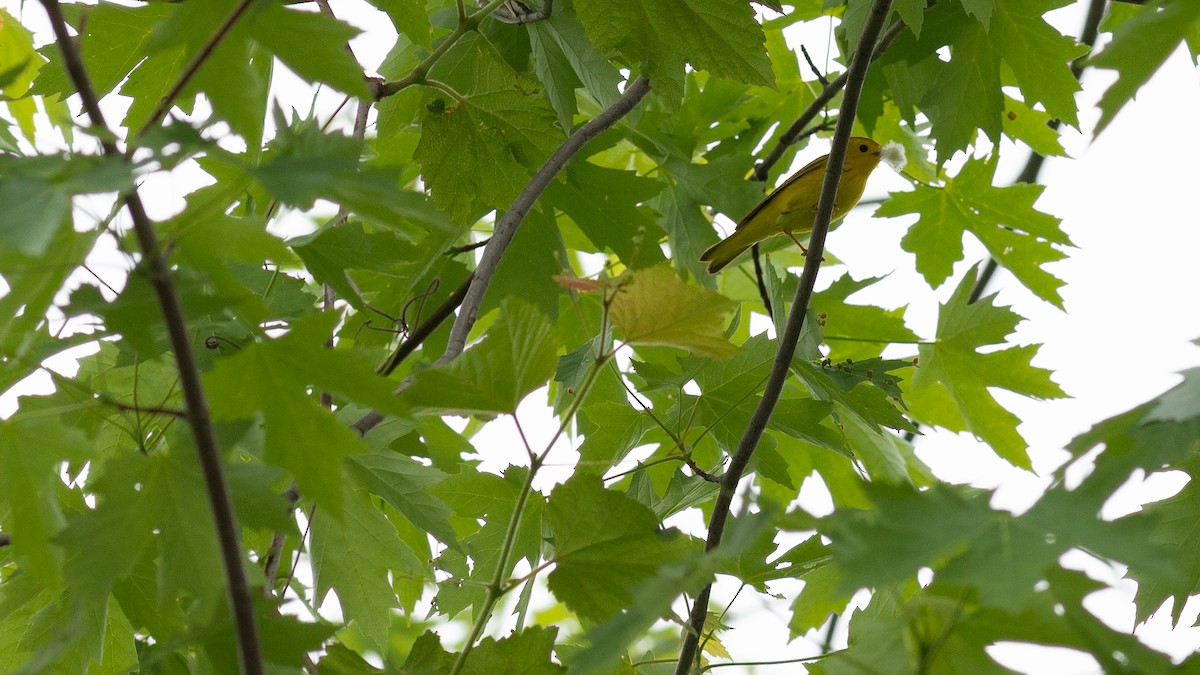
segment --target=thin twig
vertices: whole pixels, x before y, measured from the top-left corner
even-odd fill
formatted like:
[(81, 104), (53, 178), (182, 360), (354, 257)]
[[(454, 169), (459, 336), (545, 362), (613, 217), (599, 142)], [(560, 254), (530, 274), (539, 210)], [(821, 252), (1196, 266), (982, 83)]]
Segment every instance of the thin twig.
[[(754, 180), (765, 181), (769, 170), (782, 158), (788, 147), (802, 139), (808, 125), (847, 83), (849, 73), (848, 69), (831, 81), (779, 138), (777, 143), (768, 156), (756, 165), (754, 172)], [(879, 40), (872, 53), (872, 61), (882, 55), (907, 27), (902, 22), (898, 21), (891, 25)]]
[[(457, 315), (447, 347), (436, 363), (445, 365), (456, 358), (464, 351), (467, 336), (474, 325), (477, 311), (492, 277), (516, 230), (545, 189), (576, 153), (593, 138), (610, 127), (627, 114), (649, 93), (651, 86), (646, 77), (640, 77), (628, 86), (621, 98), (572, 133), (541, 167), (499, 221), (475, 271), (471, 277), (462, 304), (462, 309)], [(372, 410), (351, 426), (363, 436), (384, 420), (384, 415)], [(402, 383), (398, 393), (406, 387)]]
[[(188, 85), (202, 66), (211, 56), (220, 42), (224, 39), (232, 28), (250, 6), (254, 0), (243, 0), (233, 10), (209, 40), (201, 48), (182, 72), (178, 80), (161, 100), (133, 137), (134, 141), (155, 126), (159, 124), (174, 104), (176, 99)], [(131, 153), (135, 146), (132, 141), (127, 151)]]
[(700, 673), (707, 672), (718, 668), (729, 667), (734, 667), (782, 665), (811, 662), (825, 659), (844, 650), (836, 650), (817, 655), (806, 657), (799, 657), (790, 659), (755, 661), (736, 661), (724, 663), (719, 663), (709, 664), (699, 669)]
[[(275, 585), (286, 539), (286, 533), (281, 530), (274, 532), (264, 565), (264, 576), (266, 581), (263, 588), (264, 595), (270, 596), (275, 593)], [(292, 514), (300, 496), (294, 480), (288, 490), (283, 494), (288, 501), (288, 513)], [(281, 598), (286, 591), (286, 585), (280, 589), (278, 594)]]
[(513, 413), (512, 418), (516, 427), (519, 436), (530, 460), (532, 465), (536, 457), (536, 454), (530, 444), (517, 415)]
[(539, 454), (532, 455), (529, 471), (518, 495), (505, 537), (497, 556), (497, 567), (489, 584), (483, 606), (479, 609), (462, 650), (458, 655), (450, 671), (450, 675), (458, 675), (466, 664), (467, 658), (482, 635), (498, 600), (507, 591), (504, 579), (514, 548), (524, 511), (536, 474), (580, 408), (586, 395), (594, 384), (601, 369), (612, 356), (611, 352), (596, 357), (584, 378), (576, 397), (562, 417), (557, 430)]
[(760, 258), (760, 250), (759, 243), (756, 242), (752, 247), (752, 258), (754, 266), (756, 284), (761, 300), (769, 318), (774, 322), (774, 313), (770, 297), (765, 284), (763, 268)]
[[(327, 16), (336, 20), (337, 18), (328, 0), (317, 0), (318, 6), (321, 12)], [(349, 56), (357, 62), (359, 62), (348, 40), (344, 47), (344, 49)]]
[(137, 414), (145, 413), (152, 414), (157, 414), (171, 417), (182, 418), (186, 418), (186, 412), (182, 410), (156, 406), (142, 406), (126, 404), (113, 400), (106, 400), (105, 402), (120, 410)]
[(431, 315), (410, 332), (407, 338), (386, 361), (377, 368), (376, 372), (386, 377), (396, 370), (399, 365), (409, 356), (462, 304), (472, 279), (473, 275), (467, 278), (457, 287), (452, 295), (433, 311)]
[(447, 36), (430, 55), (405, 76), (397, 80), (381, 82), (371, 81), (369, 85), (373, 91), (376, 101), (391, 96), (412, 85), (424, 83), (431, 68), (455, 43), (468, 33), (476, 29), (480, 22), (508, 0), (494, 0), (477, 12), (460, 18), (454, 31)]
[(694, 460), (690, 454), (683, 454), (683, 460), (688, 467), (694, 472), (696, 476), (707, 482), (720, 484), (721, 478), (710, 473), (702, 469)]
[[(823, 89), (814, 100), (789, 127), (766, 158), (756, 164), (749, 180), (762, 182), (767, 180), (770, 169), (783, 157), (787, 148), (818, 132), (830, 128), (828, 119), (810, 128), (804, 129), (837, 93), (844, 87), (847, 80), (848, 71), (844, 72), (832, 82), (828, 82), (817, 70), (806, 50), (801, 46), (802, 52), (823, 85)], [(769, 317), (774, 320), (774, 311), (764, 283), (759, 244), (755, 243), (752, 249), (756, 282), (760, 297)], [(896, 21), (885, 33), (872, 52), (872, 61), (879, 58), (906, 27), (902, 22)]]
[(447, 250), (446, 255), (451, 256), (472, 251), (485, 246), (489, 243), (490, 238), (459, 246), (453, 247)]
[(632, 110), (650, 90), (650, 81), (643, 76), (629, 85), (621, 98), (576, 130), (549, 158), (499, 221), (475, 271), (472, 282), (455, 323), (443, 359), (447, 361), (458, 356), (465, 349), (466, 338), (476, 319), (476, 313), (499, 262), (520, 225), (543, 191), (580, 149), (594, 137), (610, 127)]
[[(355, 120), (352, 134), (355, 139), (361, 142), (365, 137), (366, 128), (370, 110), (373, 103), (370, 99), (360, 100), (355, 115)], [(348, 222), (350, 214), (350, 210), (342, 204), (334, 218), (334, 227), (339, 227)], [(324, 284), (326, 294), (330, 293), (328, 284)], [(332, 121), (333, 117), (329, 119)]]
[[(222, 557), (242, 668), (245, 675), (262, 675), (264, 667), (252, 599), (241, 550), (240, 532), (223, 474), (220, 456), (183, 312), (167, 263), (162, 253), (154, 228), (135, 186), (124, 198), (160, 309), (176, 361), (188, 419), (202, 470)], [(47, 12), (67, 73), (80, 96), (83, 107), (106, 155), (117, 158), (124, 157), (113, 140), (77, 45), (68, 33), (67, 24), (57, 0), (40, 0)]]
[[(720, 490), (710, 518), (705, 548), (710, 552), (719, 546), (737, 487), (777, 404), (793, 358), (821, 263), (825, 241), (834, 207), (834, 202), (864, 81), (875, 50), (868, 47), (874, 45), (890, 11), (892, 0), (875, 0), (864, 25), (860, 40), (846, 72), (845, 90), (811, 235), (808, 255), (784, 330), (778, 339), (778, 350), (761, 398), (722, 477)], [(705, 622), (712, 586), (710, 582), (699, 593), (694, 604), (675, 671), (676, 675), (687, 675), (691, 670)]]
[(829, 83), (824, 74), (817, 67), (804, 45), (802, 44), (800, 47), (801, 52), (817, 79), (822, 85), (824, 87), (828, 87)]
[(310, 508), (306, 517), (306, 526), (296, 549), (296, 555), (289, 570), (289, 573), (282, 588), (281, 593), (286, 593), (286, 589), (290, 587), (295, 576), (303, 549), (311, 531), (312, 523), (318, 506), (314, 503)]

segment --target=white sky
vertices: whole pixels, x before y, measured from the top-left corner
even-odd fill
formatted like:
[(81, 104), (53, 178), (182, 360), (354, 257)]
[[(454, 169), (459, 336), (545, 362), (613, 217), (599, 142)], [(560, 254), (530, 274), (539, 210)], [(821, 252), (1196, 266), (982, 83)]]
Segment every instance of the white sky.
[[(1196, 215), (1200, 142), (1196, 113), (1200, 108), (1200, 75), (1180, 49), (1096, 141), (1089, 134), (1099, 115), (1093, 104), (1113, 79), (1112, 71), (1086, 70), (1079, 100), (1083, 134), (1067, 129), (1063, 141), (1073, 159), (1049, 159), (1040, 177), (1047, 188), (1037, 207), (1058, 217), (1077, 247), (1048, 269), (1064, 280), (1065, 313), (1033, 297), (1006, 274), (998, 274), (990, 290), (999, 292), (999, 300), (1030, 320), (1018, 327), (1016, 342), (1043, 344), (1035, 365), (1054, 371), (1054, 379), (1073, 398), (1039, 402), (998, 391), (1000, 401), (1025, 421), (1019, 429), (1030, 443), (1036, 476), (1014, 469), (966, 435), (934, 432), (918, 439), (918, 452), (944, 480), (997, 489), (996, 508), (1026, 509), (1048, 482), (1045, 478), (1066, 459), (1063, 444), (1095, 422), (1139, 404), (1178, 383), (1178, 371), (1200, 365), (1200, 349), (1189, 342), (1200, 337), (1196, 270), (1200, 241), (1200, 216)], [(910, 327), (925, 338), (933, 335), (938, 301), (946, 298), (965, 269), (986, 256), (982, 247), (968, 237), (966, 258), (949, 283), (932, 293), (915, 271), (914, 259), (899, 246), (908, 221), (870, 218), (868, 209), (859, 209), (830, 236), (828, 246), (856, 277), (892, 275), (855, 300), (893, 307), (908, 302)], [(741, 595), (728, 621), (735, 627), (723, 640), (738, 660), (780, 659), (818, 653), (821, 647), (802, 638), (787, 644), (787, 604), (769, 603), (747, 591)], [(1060, 675), (1099, 672), (1094, 660), (1069, 651), (1001, 647), (991, 651), (1004, 665), (1024, 672)], [(367, 32), (352, 43), (358, 58), (369, 66), (379, 63), (390, 46), (388, 20), (359, 1), (333, 0), (335, 12)], [(1111, 516), (1136, 510), (1139, 504), (1170, 495), (1185, 483), (1182, 476), (1157, 477), (1122, 491), (1105, 510)], [(1167, 618), (1158, 615), (1138, 632), (1146, 642), (1180, 657), (1200, 646), (1200, 629), (1171, 630)], [(480, 446), (506, 450), (488, 454), (487, 469), (525, 460), (510, 419), (490, 424), (476, 439)], [(1133, 628), (1132, 584), (1126, 582), (1089, 600), (1089, 607), (1116, 629)], [(182, 195), (196, 187), (197, 172), (184, 170), (156, 180), (151, 214), (162, 218), (178, 209)], [(540, 392), (528, 397), (518, 414), (535, 447), (554, 426)], [(49, 39), (40, 4), (15, 0), (0, 0), (2, 6), (36, 32), (39, 46)], [(304, 85), (285, 72), (277, 88), (289, 104), (306, 111), (310, 102)], [(881, 167), (869, 182), (867, 198), (908, 187), (905, 181)], [(826, 28), (814, 27), (791, 36), (792, 45), (802, 40), (816, 59), (825, 53)], [(1069, 556), (1069, 564), (1113, 582), (1120, 573), (1081, 554)], [(1083, 8), (1072, 6), (1052, 14), (1052, 22), (1069, 35), (1079, 31)], [(1027, 155), (1009, 145), (997, 181), (1015, 177)], [(819, 512), (829, 508), (827, 495), (809, 481), (802, 496), (805, 506)], [(701, 520), (694, 513), (673, 524), (700, 532)], [(1192, 624), (1200, 613), (1200, 603), (1191, 602), (1180, 625)], [(330, 111), (341, 99), (329, 91), (320, 97), (320, 109)], [(828, 147), (815, 142), (797, 161), (806, 162)], [(0, 415), (12, 414), (13, 394), (0, 396)], [(550, 470), (539, 485), (547, 488), (566, 475)], [(569, 463), (571, 452), (565, 445), (551, 463)], [(33, 378), (25, 392), (44, 391), (45, 379)], [(794, 666), (758, 669), (764, 673), (796, 672)], [(715, 598), (728, 600), (734, 588), (720, 587)], [(825, 284), (842, 270), (834, 268), (822, 272)], [(790, 595), (800, 586), (782, 584), (777, 590)], [(55, 367), (71, 373), (71, 364), (59, 362)], [(503, 633), (497, 620), (491, 634)]]

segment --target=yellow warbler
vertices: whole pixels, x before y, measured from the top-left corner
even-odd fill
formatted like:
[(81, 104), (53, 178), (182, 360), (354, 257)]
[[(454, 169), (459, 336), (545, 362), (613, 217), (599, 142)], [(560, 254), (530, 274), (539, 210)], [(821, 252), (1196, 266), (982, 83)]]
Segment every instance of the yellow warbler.
[[(738, 223), (733, 234), (704, 251), (699, 259), (708, 263), (708, 273), (717, 273), (754, 244), (775, 235), (785, 234), (804, 250), (803, 246), (795, 235), (808, 233), (812, 229), (828, 159), (826, 155), (813, 161), (789, 178), (784, 184), (767, 196)], [(864, 191), (867, 179), (882, 159), (893, 165), (903, 165), (903, 148), (897, 144), (889, 144), (886, 150), (872, 139), (854, 136), (849, 143), (832, 215), (834, 222), (846, 215), (859, 201)]]

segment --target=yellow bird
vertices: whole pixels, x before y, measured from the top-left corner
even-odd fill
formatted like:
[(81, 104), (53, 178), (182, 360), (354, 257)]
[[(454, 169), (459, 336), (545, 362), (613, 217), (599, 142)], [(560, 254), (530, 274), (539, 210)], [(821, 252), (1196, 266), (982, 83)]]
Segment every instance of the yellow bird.
[[(789, 178), (777, 189), (767, 196), (738, 223), (733, 234), (704, 251), (699, 260), (708, 263), (708, 273), (717, 273), (754, 244), (773, 236), (781, 234), (788, 236), (804, 251), (804, 247), (795, 235), (811, 232), (828, 159), (826, 155), (813, 161)], [(835, 221), (846, 215), (861, 199), (867, 179), (882, 159), (894, 166), (903, 164), (903, 148), (897, 144), (889, 144), (886, 150), (870, 138), (852, 137), (849, 143), (831, 219)]]

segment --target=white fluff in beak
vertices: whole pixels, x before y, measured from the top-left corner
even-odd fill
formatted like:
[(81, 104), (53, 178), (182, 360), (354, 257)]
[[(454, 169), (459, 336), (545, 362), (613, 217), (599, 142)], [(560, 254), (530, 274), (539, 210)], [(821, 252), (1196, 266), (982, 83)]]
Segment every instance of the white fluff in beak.
[(887, 144), (880, 153), (880, 157), (882, 161), (892, 167), (895, 171), (900, 172), (906, 164), (906, 156), (904, 147), (898, 142), (892, 141)]

